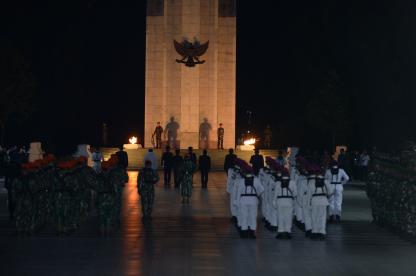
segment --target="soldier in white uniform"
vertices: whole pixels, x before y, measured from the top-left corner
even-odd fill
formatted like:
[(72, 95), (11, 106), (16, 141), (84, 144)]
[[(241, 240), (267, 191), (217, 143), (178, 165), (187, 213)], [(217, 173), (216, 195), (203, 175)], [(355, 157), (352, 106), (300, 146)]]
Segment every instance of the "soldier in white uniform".
[(298, 157), (296, 161), (297, 167), (296, 173), (295, 174), (294, 179), (296, 182), (297, 194), (297, 198), (295, 202), (296, 209), (295, 212), (296, 220), (296, 224), (301, 230), (305, 230), (303, 210), (303, 205), (304, 195), (306, 194), (307, 186), (307, 173), (305, 169), (306, 160), (302, 157)]
[(259, 199), (262, 195), (264, 191), (263, 187), (260, 182), (259, 178), (254, 175), (252, 167), (251, 168), (247, 163), (242, 169), (245, 174), (244, 178), (239, 180), (238, 193), (237, 191), (240, 210), (240, 219), (242, 238), (256, 238), (255, 233), (257, 226), (257, 214)]
[(288, 170), (285, 170), (281, 179), (278, 180), (277, 183), (273, 198), (273, 204), (277, 207), (278, 221), (278, 233), (276, 237), (278, 239), (290, 239), (291, 237), (293, 214), (294, 202), (297, 195), (296, 182), (290, 179), (290, 175)]
[(315, 185), (315, 181), (316, 177), (315, 173), (320, 169), (311, 164), (307, 164), (305, 170), (307, 172), (306, 179), (307, 177), (306, 184), (306, 189), (302, 192), (304, 192), (302, 196), (302, 211), (305, 228), (305, 236), (307, 237), (311, 237), (312, 231), (312, 210), (311, 203), (312, 193), (312, 189), (310, 189), (310, 187)]
[(242, 234), (241, 229), (241, 209), (240, 205), (238, 192), (240, 184), (241, 186), (245, 182), (239, 181), (244, 178), (244, 173), (243, 169), (246, 164), (247, 164), (244, 160), (237, 158), (234, 162), (236, 167), (238, 168), (238, 174), (236, 175), (236, 179), (231, 190), (231, 196), (230, 198), (233, 210), (234, 210), (236, 216), (236, 220), (235, 225), (241, 235)]
[(343, 197), (343, 186), (349, 181), (349, 177), (343, 169), (339, 168), (337, 162), (333, 161), (331, 164), (331, 168), (327, 170), (325, 177), (333, 187), (334, 191), (332, 195), (329, 198), (329, 214), (330, 218), (329, 221), (332, 222), (337, 221), (335, 222), (340, 222), (341, 218), (342, 205)]
[(267, 203), (268, 224), (267, 224), (266, 228), (273, 232), (277, 230), (278, 224), (278, 215), (277, 210), (278, 206), (273, 203), (274, 196), (277, 185), (280, 180), (282, 174), (283, 166), (280, 165), (275, 159), (271, 158), (266, 158), (266, 163), (270, 166), (270, 171), (268, 175), (268, 180), (263, 197)]
[(228, 172), (227, 181), (227, 185), (226, 190), (229, 195), (230, 203), (230, 212), (232, 216), (232, 222), (237, 223), (238, 210), (238, 206), (234, 205), (234, 203), (232, 199), (233, 197), (234, 186), (236, 186), (236, 182), (237, 182), (239, 178), (241, 178), (239, 166), (233, 162), (234, 163), (233, 167), (229, 168)]
[(311, 199), (312, 229), (312, 233), (310, 237), (313, 239), (325, 239), (326, 233), (327, 207), (329, 205), (328, 198), (333, 192), (334, 188), (327, 179), (326, 180), (322, 171), (318, 172), (313, 185), (308, 186), (309, 191), (312, 195)]
[[(263, 217), (265, 223), (265, 227), (270, 230), (270, 216), (269, 212), (270, 208), (268, 197), (269, 192), (270, 176), (270, 168), (264, 167), (259, 170), (259, 178), (260, 182), (262, 185), (264, 190), (264, 194), (261, 200), (261, 214)], [(267, 157), (266, 159), (266, 164), (267, 162)]]

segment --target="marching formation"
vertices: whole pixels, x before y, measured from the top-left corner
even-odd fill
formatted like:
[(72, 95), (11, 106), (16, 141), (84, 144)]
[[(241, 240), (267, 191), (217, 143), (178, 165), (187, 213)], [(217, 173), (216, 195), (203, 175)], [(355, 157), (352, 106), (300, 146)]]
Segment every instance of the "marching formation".
[(113, 155), (109, 160), (101, 162), (101, 172), (97, 173), (87, 165), (87, 158), (83, 157), (67, 159), (58, 161), (51, 154), (42, 159), (23, 164), (21, 169), (21, 173), (13, 179), (8, 188), (11, 192), (13, 211), (10, 215), (15, 218), (15, 223), (18, 233), (25, 234), (33, 234), (46, 227), (54, 227), (59, 234), (68, 234), (78, 229), (81, 223), (88, 217), (94, 204), (98, 213), (100, 231), (104, 234), (111, 232), (112, 228), (118, 224), (121, 208), (123, 186), (128, 180), (128, 176), (125, 170), (120, 164), (117, 156)]
[(270, 157), (266, 158), (267, 167), (257, 168), (258, 172), (242, 159), (234, 158), (233, 165), (228, 171), (227, 185), (226, 189), (230, 197), (230, 211), (234, 222), (242, 238), (256, 238), (255, 233), (257, 226), (257, 209), (261, 209), (261, 216), (267, 229), (277, 233), (276, 239), (291, 239), (292, 223), (304, 231), (307, 238), (322, 240), (326, 237), (326, 222), (340, 222), (341, 218), (343, 185), (347, 183), (349, 178), (345, 171), (339, 167), (336, 161), (331, 162), (330, 168), (325, 169), (308, 161), (300, 155), (283, 166), (281, 162)]

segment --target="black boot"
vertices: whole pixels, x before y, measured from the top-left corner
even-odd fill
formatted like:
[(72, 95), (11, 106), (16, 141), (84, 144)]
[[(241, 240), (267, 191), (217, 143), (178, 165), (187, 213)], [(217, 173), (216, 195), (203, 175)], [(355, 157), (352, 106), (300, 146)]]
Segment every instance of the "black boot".
[(250, 237), (247, 235), (249, 235), (248, 231), (250, 230), (241, 230), (240, 232), (240, 236), (242, 239), (246, 239)]
[(336, 215), (335, 218), (336, 223), (340, 223), (341, 221), (340, 216), (338, 215)]
[(255, 231), (253, 230), (248, 230), (250, 240), (251, 239), (256, 239)]
[(333, 215), (332, 214), (329, 218), (328, 223), (333, 223), (335, 220), (335, 216)]
[(311, 230), (307, 230), (306, 232), (305, 230), (305, 237), (306, 237), (310, 238), (312, 235), (312, 231)]
[(283, 239), (284, 237), (284, 233), (279, 233), (276, 235), (276, 239)]

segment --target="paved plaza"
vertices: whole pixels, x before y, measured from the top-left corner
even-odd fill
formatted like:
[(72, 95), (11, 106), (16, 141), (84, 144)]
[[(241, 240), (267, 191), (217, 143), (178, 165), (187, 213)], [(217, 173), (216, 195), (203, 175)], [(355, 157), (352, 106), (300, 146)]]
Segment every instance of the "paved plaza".
[(220, 172), (211, 173), (207, 191), (200, 188), (199, 175), (195, 175), (193, 196), (190, 205), (182, 205), (180, 197), (174, 188), (165, 189), (162, 183), (157, 184), (155, 206), (152, 224), (145, 227), (141, 222), (139, 199), (136, 188), (137, 172), (129, 172), (130, 181), (125, 187), (121, 228), (111, 236), (101, 238), (96, 227), (97, 222), (94, 216), (84, 224), (78, 232), (66, 237), (59, 237), (49, 228), (33, 237), (17, 237), (12, 226), (8, 223), (3, 195), (0, 217), (0, 275), (143, 275), (147, 276), (154, 275), (202, 276), (207, 275), (353, 275), (416, 275), (416, 246), (371, 223), (369, 203), (363, 189), (352, 185), (346, 189), (343, 221), (341, 225), (329, 225), (326, 241), (313, 241), (305, 238), (303, 233), (295, 228), (292, 240), (275, 240), (275, 233), (271, 233), (262, 226), (259, 227), (256, 240), (241, 240), (230, 222), (227, 196), (225, 190), (225, 174)]

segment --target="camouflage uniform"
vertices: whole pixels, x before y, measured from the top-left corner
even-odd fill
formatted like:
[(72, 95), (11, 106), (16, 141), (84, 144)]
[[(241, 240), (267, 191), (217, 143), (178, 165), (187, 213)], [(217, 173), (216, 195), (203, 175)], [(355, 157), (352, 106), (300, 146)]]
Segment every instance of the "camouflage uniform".
[(109, 178), (107, 172), (104, 172), (98, 176), (97, 198), (97, 202), (99, 221), (100, 227), (104, 227), (108, 231), (112, 226), (114, 222), (116, 203), (116, 192), (115, 187)]
[(159, 177), (158, 172), (150, 168), (143, 168), (139, 173), (138, 181), (137, 185), (138, 191), (141, 197), (142, 213), (144, 218), (150, 217), (152, 213), (153, 205), (155, 195), (154, 184), (159, 181)]
[(189, 159), (185, 159), (183, 164), (182, 171), (182, 177), (180, 185), (180, 192), (182, 197), (186, 198), (190, 198), (192, 194), (192, 184), (193, 175), (195, 168), (195, 164)]

